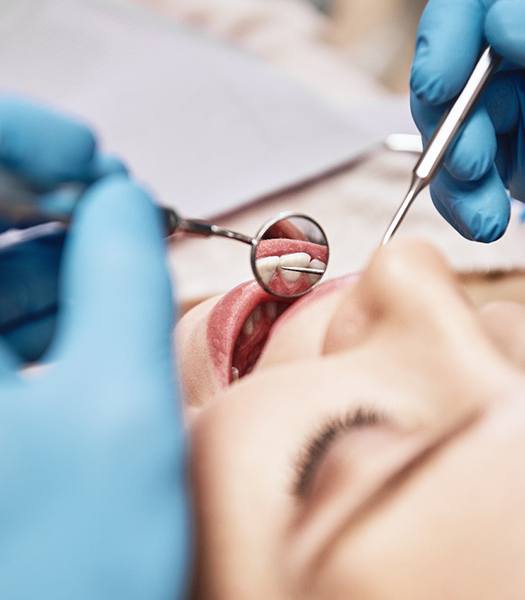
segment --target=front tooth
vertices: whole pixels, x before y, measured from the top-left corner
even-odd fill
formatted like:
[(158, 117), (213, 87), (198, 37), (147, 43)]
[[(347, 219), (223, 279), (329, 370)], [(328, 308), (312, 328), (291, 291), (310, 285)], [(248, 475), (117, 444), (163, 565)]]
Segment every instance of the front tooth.
[(271, 321), (274, 321), (277, 317), (277, 304), (274, 302), (267, 302), (265, 306), (265, 310), (268, 317)]
[[(279, 258), (279, 267), (307, 267), (310, 263), (311, 257), (306, 253), (301, 252), (297, 253), (284, 254)], [(300, 272), (288, 271), (284, 270), (281, 272), (284, 280), (290, 283), (297, 281), (302, 275)]]
[(253, 317), (254, 316), (250, 315), (243, 325), (243, 329), (242, 330), (244, 334), (244, 335), (249, 336), (253, 333), (254, 329), (254, 322)]
[(237, 381), (240, 377), (239, 369), (235, 367), (232, 367), (231, 372), (231, 378), (232, 382)]
[(275, 256), (267, 256), (269, 257), (261, 258), (256, 260), (256, 268), (259, 275), (264, 283), (268, 285), (272, 277), (279, 265), (279, 257)]
[[(326, 269), (326, 264), (323, 262), (317, 259), (312, 259), (312, 260), (309, 265), (310, 269), (311, 268), (317, 269), (325, 271)], [(311, 283), (314, 284), (321, 279), (321, 275), (313, 274), (309, 274), (308, 276)]]

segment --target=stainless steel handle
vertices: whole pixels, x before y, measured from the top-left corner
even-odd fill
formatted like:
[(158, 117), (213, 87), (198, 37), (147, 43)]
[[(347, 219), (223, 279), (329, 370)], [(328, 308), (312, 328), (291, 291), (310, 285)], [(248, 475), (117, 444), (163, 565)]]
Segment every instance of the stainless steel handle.
[(502, 59), (489, 46), (483, 53), (461, 93), (458, 97), (449, 111), (438, 126), (426, 149), (414, 169), (414, 174), (426, 184), (430, 182), (442, 164), (445, 154), (452, 143), (460, 128), (466, 120), (489, 80), (491, 76), (499, 66)]

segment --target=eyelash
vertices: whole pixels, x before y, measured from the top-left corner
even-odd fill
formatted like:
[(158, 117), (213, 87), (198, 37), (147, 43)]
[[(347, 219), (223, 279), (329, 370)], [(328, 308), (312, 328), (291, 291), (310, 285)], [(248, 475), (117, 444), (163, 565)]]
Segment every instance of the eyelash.
[(342, 434), (358, 428), (373, 426), (385, 422), (385, 416), (370, 408), (359, 407), (342, 416), (329, 418), (307, 442), (303, 448), (295, 465), (295, 475), (292, 488), (292, 495), (300, 500), (307, 495), (316, 472), (316, 468), (320, 464), (328, 449), (338, 438)]

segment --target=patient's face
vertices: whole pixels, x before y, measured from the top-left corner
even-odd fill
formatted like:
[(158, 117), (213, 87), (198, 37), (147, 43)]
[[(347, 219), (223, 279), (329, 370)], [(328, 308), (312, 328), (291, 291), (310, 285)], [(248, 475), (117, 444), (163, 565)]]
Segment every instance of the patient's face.
[(525, 467), (525, 382), (521, 369), (525, 361), (525, 318), (522, 306), (506, 303), (477, 308), (468, 300), (448, 267), (431, 247), (413, 242), (398, 242), (378, 252), (360, 277), (326, 284), (284, 311), (252, 283), (198, 307), (181, 321), (178, 334), (183, 379), (189, 405), (197, 544), (195, 597), (210, 599), (370, 599), (387, 600), (519, 598), (525, 588)]

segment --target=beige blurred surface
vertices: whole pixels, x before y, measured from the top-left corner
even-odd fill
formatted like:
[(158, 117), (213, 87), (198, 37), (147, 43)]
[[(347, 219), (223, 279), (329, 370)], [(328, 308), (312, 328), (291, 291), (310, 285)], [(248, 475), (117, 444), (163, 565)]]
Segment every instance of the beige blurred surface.
[(332, 38), (350, 60), (364, 69), (378, 81), (390, 90), (407, 93), (410, 67), (414, 48), (417, 23), (427, 0), (334, 0), (333, 16), (334, 20)]
[[(291, 77), (302, 82), (309, 91), (318, 95), (337, 109), (350, 110), (365, 100), (372, 104), (385, 95), (381, 87), (355, 68), (349, 61), (346, 52), (330, 41), (334, 25), (298, 0), (155, 0), (154, 5), (171, 17), (200, 28), (226, 41), (271, 62)], [(414, 155), (396, 154), (380, 149), (356, 166), (318, 182), (273, 198), (222, 220), (219, 224), (253, 235), (265, 219), (282, 210), (306, 212), (319, 220), (327, 232), (331, 246), (331, 258), (327, 278), (362, 269), (371, 253), (377, 246), (388, 222), (406, 190), (415, 159)], [(184, 308), (205, 297), (227, 291), (237, 284), (251, 278), (248, 246), (220, 239), (188, 239), (174, 243), (170, 251), (170, 263), (176, 280), (178, 297)], [(524, 238), (525, 227), (515, 218), (505, 238), (489, 246), (472, 243), (463, 239), (442, 220), (433, 207), (428, 194), (424, 193), (417, 201), (398, 235), (418, 236), (437, 244), (456, 268), (479, 270), (525, 266)]]

